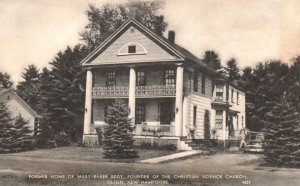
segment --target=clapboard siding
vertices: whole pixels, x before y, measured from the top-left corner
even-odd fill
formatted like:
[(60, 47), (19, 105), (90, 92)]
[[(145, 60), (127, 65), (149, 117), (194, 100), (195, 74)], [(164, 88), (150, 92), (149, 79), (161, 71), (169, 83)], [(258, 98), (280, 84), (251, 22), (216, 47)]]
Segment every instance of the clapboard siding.
[[(245, 93), (231, 86), (229, 88), (229, 101), (231, 105), (232, 105), (230, 109), (239, 112), (238, 115), (238, 119), (239, 121), (237, 123), (237, 117), (234, 117), (233, 120), (234, 128), (236, 131), (236, 133), (243, 128), (246, 127), (246, 122), (245, 124), (246, 118), (245, 119), (246, 115), (245, 110), (246, 105), (245, 100)], [(233, 96), (233, 103), (231, 99), (231, 98), (232, 88), (234, 93)], [(239, 100), (237, 104), (237, 101), (237, 92), (239, 92)]]
[[(198, 139), (203, 139), (204, 137), (204, 118), (205, 110), (209, 110), (210, 114), (212, 112), (211, 107), (211, 99), (201, 96), (194, 94), (190, 94), (188, 100), (189, 98), (188, 115), (188, 124), (191, 128), (193, 125), (193, 121), (194, 115), (193, 117), (194, 111), (193, 113), (194, 106), (197, 106), (196, 127), (196, 133), (195, 137)], [(212, 118), (209, 119), (212, 121)]]
[[(176, 58), (170, 54), (161, 47), (146, 36), (141, 32), (133, 27), (130, 27), (118, 38), (109, 46), (98, 56), (90, 63), (93, 64), (114, 64), (131, 63), (136, 63), (142, 61), (154, 61), (156, 62), (168, 60), (175, 60)], [(133, 42), (131, 43), (137, 43), (144, 47), (147, 53), (146, 54), (132, 55), (118, 55), (119, 50), (124, 46), (129, 43)], [(132, 34), (131, 29), (135, 29), (134, 30)], [(139, 48), (138, 46), (137, 49)]]

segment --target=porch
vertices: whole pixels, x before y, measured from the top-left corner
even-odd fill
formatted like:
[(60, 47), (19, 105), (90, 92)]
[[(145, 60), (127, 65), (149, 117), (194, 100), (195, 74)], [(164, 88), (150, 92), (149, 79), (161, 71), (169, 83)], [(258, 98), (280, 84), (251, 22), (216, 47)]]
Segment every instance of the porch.
[[(164, 98), (136, 98), (135, 113), (135, 118), (132, 118), (132, 122), (135, 128), (134, 134), (140, 136), (175, 136), (175, 98), (168, 97)], [(104, 126), (105, 124), (106, 111), (109, 105), (113, 103), (114, 99), (94, 99), (92, 109), (92, 121), (90, 125), (90, 133), (96, 134), (96, 128)], [(128, 99), (125, 98), (125, 99), (128, 104)]]

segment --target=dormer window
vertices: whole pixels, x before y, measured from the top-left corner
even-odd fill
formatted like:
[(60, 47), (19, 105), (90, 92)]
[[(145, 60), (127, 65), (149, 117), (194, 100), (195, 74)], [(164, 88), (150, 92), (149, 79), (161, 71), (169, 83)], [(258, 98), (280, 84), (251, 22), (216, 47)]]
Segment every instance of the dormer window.
[(128, 53), (131, 54), (136, 53), (136, 46), (134, 45), (130, 45), (132, 46), (128, 46)]

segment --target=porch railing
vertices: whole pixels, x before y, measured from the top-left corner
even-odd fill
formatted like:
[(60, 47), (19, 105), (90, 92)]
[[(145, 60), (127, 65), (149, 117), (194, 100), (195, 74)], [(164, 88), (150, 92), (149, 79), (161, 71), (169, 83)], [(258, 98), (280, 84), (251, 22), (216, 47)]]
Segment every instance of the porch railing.
[(129, 95), (129, 87), (127, 86), (113, 86), (109, 87), (105, 86), (107, 87), (93, 87), (92, 94), (93, 97), (125, 97)]
[(175, 135), (175, 129), (173, 125), (153, 125), (137, 124), (135, 127), (135, 134), (137, 135), (154, 136), (171, 136)]
[[(137, 97), (150, 96), (175, 96), (176, 94), (176, 86), (174, 85), (151, 85), (147, 86), (136, 86), (136, 92), (135, 92)], [(129, 93), (129, 86), (113, 86), (109, 87), (93, 87), (92, 92), (92, 96), (95, 97), (128, 97)]]
[(146, 86), (137, 86), (136, 89), (136, 96), (175, 96), (176, 92), (176, 86), (174, 85), (150, 85)]

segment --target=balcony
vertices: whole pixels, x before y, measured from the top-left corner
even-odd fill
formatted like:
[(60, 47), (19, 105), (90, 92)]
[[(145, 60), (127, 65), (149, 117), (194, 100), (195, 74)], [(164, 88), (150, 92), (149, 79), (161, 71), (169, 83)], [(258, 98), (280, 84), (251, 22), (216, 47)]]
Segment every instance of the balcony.
[(128, 97), (129, 93), (129, 87), (127, 86), (113, 86), (107, 87), (108, 86), (104, 87), (93, 87), (92, 92), (92, 96), (93, 98), (110, 97)]
[[(176, 86), (174, 85), (150, 85), (148, 86), (136, 86), (136, 90), (135, 91), (136, 97), (175, 97), (176, 93)], [(93, 99), (94, 98), (107, 98), (124, 97), (128, 97), (129, 93), (129, 86), (113, 86), (109, 87), (93, 87), (92, 92)]]
[(136, 89), (136, 95), (137, 97), (150, 96), (175, 96), (176, 94), (176, 86), (174, 85), (152, 85), (148, 86), (137, 86)]

